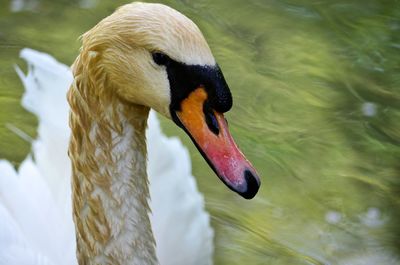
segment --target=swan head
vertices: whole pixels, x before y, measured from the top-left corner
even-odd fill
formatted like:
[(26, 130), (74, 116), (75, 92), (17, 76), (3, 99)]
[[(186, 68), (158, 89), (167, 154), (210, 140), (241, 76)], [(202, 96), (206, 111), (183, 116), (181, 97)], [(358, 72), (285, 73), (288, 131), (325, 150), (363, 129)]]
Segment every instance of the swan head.
[(189, 135), (210, 166), (224, 183), (231, 189), (248, 199), (254, 197), (259, 188), (260, 180), (255, 169), (236, 146), (229, 132), (223, 113), (231, 109), (232, 105), (231, 93), (222, 73), (215, 60), (207, 43), (198, 27), (187, 17), (175, 10), (162, 4), (132, 3), (121, 7), (82, 36), (82, 46), (81, 57), (88, 61), (87, 65), (98, 70), (93, 71), (103, 73), (103, 79), (108, 81), (108, 86), (123, 102), (150, 107), (166, 117), (171, 119)]

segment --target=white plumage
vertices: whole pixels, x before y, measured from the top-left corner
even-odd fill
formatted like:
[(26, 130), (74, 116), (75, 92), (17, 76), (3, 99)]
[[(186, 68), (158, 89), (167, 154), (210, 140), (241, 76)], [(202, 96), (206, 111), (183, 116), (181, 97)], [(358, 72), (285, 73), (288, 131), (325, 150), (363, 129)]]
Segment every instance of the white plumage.
[[(38, 136), (32, 143), (32, 155), (28, 155), (17, 172), (8, 161), (0, 160), (0, 265), (44, 265), (51, 264), (58, 265), (77, 264), (75, 253), (75, 234), (72, 216), (70, 178), (70, 162), (66, 152), (69, 140), (68, 115), (68, 106), (65, 95), (72, 80), (70, 69), (50, 56), (30, 49), (23, 49), (20, 56), (28, 62), (28, 76), (17, 67), (16, 69), (26, 89), (21, 105), (37, 116), (39, 121)], [(149, 127), (147, 131), (148, 153), (148, 169), (151, 199), (150, 205), (152, 210), (151, 221), (157, 244), (157, 255), (161, 265), (192, 265), (212, 264), (213, 242), (213, 232), (209, 223), (209, 215), (205, 212), (203, 196), (199, 194), (194, 178), (191, 174), (191, 161), (187, 150), (177, 138), (168, 138), (162, 132), (155, 113), (151, 111), (149, 119)]]

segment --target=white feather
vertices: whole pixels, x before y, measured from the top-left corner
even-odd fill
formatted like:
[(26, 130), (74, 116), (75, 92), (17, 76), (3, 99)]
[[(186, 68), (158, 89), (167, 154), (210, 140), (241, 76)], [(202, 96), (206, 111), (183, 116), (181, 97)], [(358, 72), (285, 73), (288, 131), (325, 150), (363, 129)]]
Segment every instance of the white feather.
[[(77, 264), (75, 253), (75, 232), (72, 217), (70, 178), (71, 172), (67, 149), (69, 139), (68, 116), (68, 105), (66, 99), (66, 92), (72, 81), (72, 75), (69, 68), (48, 55), (29, 49), (23, 49), (20, 56), (29, 63), (27, 76), (16, 66), (16, 70), (26, 88), (22, 103), (25, 108), (36, 115), (39, 119), (38, 136), (32, 143), (32, 156), (28, 155), (17, 172), (8, 161), (0, 160), (0, 265), (50, 265)], [(147, 132), (148, 144), (148, 166), (151, 200), (150, 205), (152, 210), (151, 221), (157, 244), (157, 254), (161, 265), (195, 265), (212, 264), (213, 244), (213, 231), (210, 226), (209, 216), (204, 209), (204, 201), (197, 189), (196, 183), (191, 173), (191, 161), (187, 150), (177, 138), (168, 138), (162, 132), (155, 113), (151, 112), (149, 119), (149, 128)]]

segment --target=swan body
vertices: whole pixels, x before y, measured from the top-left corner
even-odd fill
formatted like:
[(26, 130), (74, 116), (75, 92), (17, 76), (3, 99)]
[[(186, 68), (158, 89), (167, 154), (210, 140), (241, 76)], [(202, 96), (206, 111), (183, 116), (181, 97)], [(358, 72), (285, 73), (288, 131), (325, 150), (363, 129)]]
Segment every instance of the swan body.
[[(228, 86), (201, 32), (192, 21), (177, 11), (160, 4), (132, 3), (121, 7), (82, 36), (82, 48), (72, 67), (72, 76), (66, 77), (71, 83), (67, 96), (70, 108), (69, 123), (71, 130), (68, 152), (71, 161), (72, 191), (65, 190), (64, 181), (50, 181), (50, 176), (44, 176), (55, 196), (55, 202), (71, 211), (70, 204), (63, 199), (71, 192), (73, 221), (75, 230), (77, 260), (79, 264), (139, 264), (149, 265), (158, 264), (154, 235), (149, 215), (149, 190), (147, 174), (147, 149), (145, 132), (150, 109), (154, 109), (180, 127), (188, 134), (218, 177), (231, 189), (247, 199), (253, 198), (259, 189), (260, 179), (255, 169), (238, 148), (229, 132), (228, 125), (223, 113), (232, 108), (232, 97)], [(183, 232), (190, 242), (210, 238), (211, 232), (200, 236), (183, 227), (181, 231), (171, 231), (176, 234)], [(192, 203), (202, 201), (198, 199), (192, 201), (179, 192), (181, 188), (170, 186), (169, 178), (166, 183), (189, 209)], [(37, 248), (42, 248), (46, 241), (41, 238), (39, 231), (32, 231), (31, 236), (39, 241)], [(155, 233), (162, 232), (163, 222), (158, 218), (153, 223)], [(52, 259), (63, 258), (64, 252), (54, 250)], [(47, 137), (44, 126), (39, 126), (39, 136)], [(53, 104), (48, 112), (56, 110), (60, 107)], [(208, 217), (200, 218), (200, 222), (208, 223)], [(60, 122), (64, 124), (67, 115), (62, 115)], [(164, 246), (176, 244), (170, 239)], [(57, 139), (48, 139), (57, 146)], [(157, 192), (165, 188), (161, 184)], [(64, 233), (60, 230), (52, 236)], [(159, 212), (170, 210), (163, 207)], [(209, 260), (203, 257), (203, 264)], [(189, 190), (193, 191), (193, 181)], [(58, 220), (51, 220), (54, 225)], [(37, 159), (38, 168), (41, 162)], [(57, 248), (55, 243), (51, 248)]]
[[(39, 121), (37, 139), (32, 141), (32, 154), (28, 155), (17, 171), (8, 161), (0, 160), (0, 265), (32, 265), (63, 264), (68, 265), (77, 264), (75, 233), (72, 217), (71, 192), (71, 176), (70, 163), (67, 153), (70, 131), (68, 127), (68, 104), (65, 96), (72, 81), (71, 70), (48, 55), (29, 49), (23, 49), (19, 55), (28, 63), (28, 73), (26, 77), (20, 69), (16, 68), (25, 88), (22, 104), (24, 108), (36, 115)], [(213, 232), (209, 223), (209, 216), (204, 210), (204, 201), (197, 189), (195, 181), (191, 173), (191, 164), (188, 152), (177, 138), (168, 138), (162, 132), (157, 118), (154, 112), (150, 112), (147, 133), (149, 186), (151, 199), (150, 204), (152, 211), (150, 218), (157, 245), (156, 252), (161, 264), (212, 264)]]

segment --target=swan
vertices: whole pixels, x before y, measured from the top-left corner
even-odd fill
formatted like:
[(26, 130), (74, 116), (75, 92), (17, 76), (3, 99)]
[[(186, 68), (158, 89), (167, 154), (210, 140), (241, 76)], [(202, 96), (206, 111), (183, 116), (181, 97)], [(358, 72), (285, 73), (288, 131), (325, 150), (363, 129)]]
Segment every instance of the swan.
[[(47, 54), (25, 48), (20, 52), (20, 56), (28, 63), (28, 75), (25, 75), (17, 66), (16, 70), (24, 85), (25, 91), (22, 102), (23, 107), (37, 116), (39, 121), (38, 136), (32, 143), (33, 155), (28, 155), (21, 165), (19, 171), (15, 170), (9, 161), (0, 160), (0, 264), (4, 265), (25, 264), (29, 265), (50, 264), (76, 264), (75, 249), (75, 232), (71, 212), (70, 170), (67, 152), (69, 138), (68, 121), (68, 105), (65, 96), (73, 78), (70, 69)], [(150, 218), (156, 241), (156, 252), (161, 264), (171, 265), (188, 264), (212, 264), (213, 232), (209, 223), (209, 216), (204, 210), (204, 203), (191, 172), (190, 158), (188, 152), (177, 138), (168, 138), (162, 134), (158, 119), (152, 110), (149, 116), (148, 127), (146, 134), (148, 149), (148, 169), (151, 199), (150, 204), (152, 211)], [(21, 133), (9, 125), (16, 133)], [(62, 226), (62, 234), (57, 233)], [(41, 231), (36, 235), (32, 233), (36, 231)], [(27, 214), (26, 209), (32, 211)], [(22, 135), (25, 139), (30, 138)], [(66, 150), (61, 152), (56, 150)]]
[[(228, 131), (228, 126), (223, 114), (232, 107), (232, 97), (221, 71), (200, 31), (192, 21), (177, 11), (160, 4), (133, 3), (121, 7), (82, 36), (82, 49), (72, 67), (73, 80), (67, 95), (71, 110), (69, 120), (71, 135), (68, 154), (72, 164), (72, 210), (75, 230), (77, 260), (79, 264), (158, 264), (155, 243), (149, 215), (149, 188), (147, 184), (145, 131), (149, 109), (153, 109), (171, 120), (186, 132), (219, 178), (231, 189), (247, 199), (254, 197), (259, 188), (260, 180), (255, 169), (237, 147)], [(31, 171), (32, 160), (29, 156), (19, 169), (19, 174)], [(28, 185), (21, 189), (22, 193), (30, 188), (44, 184), (30, 180)], [(42, 206), (35, 203), (21, 215), (28, 217), (31, 210)], [(4, 242), (4, 238), (17, 241), (19, 236), (8, 235), (0, 237), (0, 242)], [(38, 257), (40, 263), (51, 264), (44, 258)], [(48, 220), (49, 225), (58, 225), (57, 220)], [(48, 199), (50, 194), (42, 194), (44, 199)], [(0, 213), (7, 214), (2, 206)], [(57, 248), (58, 242), (50, 247)], [(54, 229), (61, 234), (62, 229)], [(63, 250), (70, 251), (74, 246)], [(58, 252), (60, 258), (65, 254)]]

